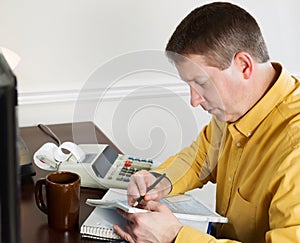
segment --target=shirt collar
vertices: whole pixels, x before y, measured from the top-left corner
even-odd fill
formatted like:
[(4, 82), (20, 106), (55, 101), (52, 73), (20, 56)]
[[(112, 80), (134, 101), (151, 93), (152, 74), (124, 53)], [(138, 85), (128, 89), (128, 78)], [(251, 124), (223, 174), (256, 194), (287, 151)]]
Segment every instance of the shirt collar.
[(278, 63), (272, 63), (273, 66), (280, 74), (278, 78), (274, 84), (269, 90), (255, 106), (249, 111), (238, 121), (232, 124), (235, 128), (243, 134), (248, 137), (253, 133), (258, 126), (265, 118), (284, 98), (295, 86), (295, 81), (292, 77), (284, 67)]

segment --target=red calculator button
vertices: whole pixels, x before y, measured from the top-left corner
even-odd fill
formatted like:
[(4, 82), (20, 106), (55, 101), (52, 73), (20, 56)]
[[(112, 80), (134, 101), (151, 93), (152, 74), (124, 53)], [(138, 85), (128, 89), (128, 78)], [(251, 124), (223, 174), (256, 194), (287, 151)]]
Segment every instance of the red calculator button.
[(131, 161), (127, 160), (126, 160), (124, 164), (124, 166), (128, 166), (127, 167), (131, 166)]

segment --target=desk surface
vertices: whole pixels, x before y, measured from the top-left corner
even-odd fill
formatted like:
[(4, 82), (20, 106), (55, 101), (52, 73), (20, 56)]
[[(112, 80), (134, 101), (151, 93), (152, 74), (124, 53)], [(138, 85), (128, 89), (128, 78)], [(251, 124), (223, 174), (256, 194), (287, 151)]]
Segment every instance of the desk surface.
[[(36, 175), (21, 182), (21, 218), (21, 243), (60, 243), (95, 242), (90, 240), (81, 239), (79, 229), (76, 231), (72, 231), (62, 232), (49, 228), (47, 222), (47, 216), (38, 209), (35, 203), (34, 190), (36, 180), (46, 176), (49, 172), (40, 169), (34, 165), (36, 171)], [(92, 123), (88, 121), (83, 123), (51, 125), (49, 126), (62, 142), (67, 141), (73, 141), (73, 135), (76, 131), (76, 143), (94, 143), (96, 138), (97, 142), (112, 145), (117, 151), (121, 151)], [(34, 152), (46, 142), (53, 142), (50, 137), (45, 134), (37, 127), (26, 127), (21, 129), (21, 135), (27, 146), (30, 154), (31, 159), (34, 153)], [(81, 225), (93, 209), (93, 208), (85, 204), (86, 199), (89, 198), (101, 197), (105, 194), (105, 190), (81, 188), (81, 203), (79, 224)]]

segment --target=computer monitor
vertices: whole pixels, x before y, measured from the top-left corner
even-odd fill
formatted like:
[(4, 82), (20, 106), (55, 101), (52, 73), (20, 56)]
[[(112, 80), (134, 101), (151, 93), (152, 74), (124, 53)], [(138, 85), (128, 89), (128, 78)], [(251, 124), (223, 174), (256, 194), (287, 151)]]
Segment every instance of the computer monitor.
[(6, 61), (2, 53), (0, 53), (0, 227), (1, 243), (20, 243), (20, 206), (19, 185), (20, 178), (19, 174), (17, 141), (17, 131), (18, 127), (16, 119), (17, 94), (16, 81), (15, 76)]

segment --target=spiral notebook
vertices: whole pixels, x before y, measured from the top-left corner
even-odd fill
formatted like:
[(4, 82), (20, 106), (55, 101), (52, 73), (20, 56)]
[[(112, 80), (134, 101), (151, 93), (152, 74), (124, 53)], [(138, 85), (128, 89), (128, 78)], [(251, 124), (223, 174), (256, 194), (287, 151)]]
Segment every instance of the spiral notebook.
[[(113, 225), (116, 224), (125, 229), (125, 220), (116, 212), (115, 208), (111, 207), (95, 207), (95, 208), (82, 225), (80, 229), (81, 236), (84, 238), (87, 238), (103, 240), (116, 240), (121, 241), (121, 237), (114, 232)], [(123, 199), (127, 197), (127, 190), (115, 189), (109, 189), (107, 193), (104, 195), (103, 199), (116, 200), (121, 198)]]
[(125, 222), (118, 213), (114, 209), (110, 209), (106, 208), (96, 207), (89, 216), (81, 227), (80, 232), (82, 237), (85, 238), (91, 238), (103, 240), (113, 239), (116, 240), (121, 240), (121, 237), (114, 232), (113, 228), (113, 224), (117, 224), (123, 228), (125, 228)]
[[(125, 229), (125, 220), (116, 212), (116, 207), (126, 211), (129, 212), (130, 206), (124, 204), (124, 199), (126, 203), (127, 194), (127, 190), (117, 189), (112, 189), (111, 187), (102, 199), (88, 199), (87, 202), (89, 205), (96, 206), (95, 208), (86, 220), (81, 227), (81, 231), (82, 237), (92, 238), (105, 240), (110, 239), (120, 240), (121, 238), (113, 231), (113, 225), (116, 224)], [(206, 233), (209, 228), (209, 222), (227, 223), (227, 218), (221, 216), (216, 213), (194, 198), (184, 194), (169, 197), (162, 199), (162, 203), (166, 204), (182, 224), (191, 226)]]

